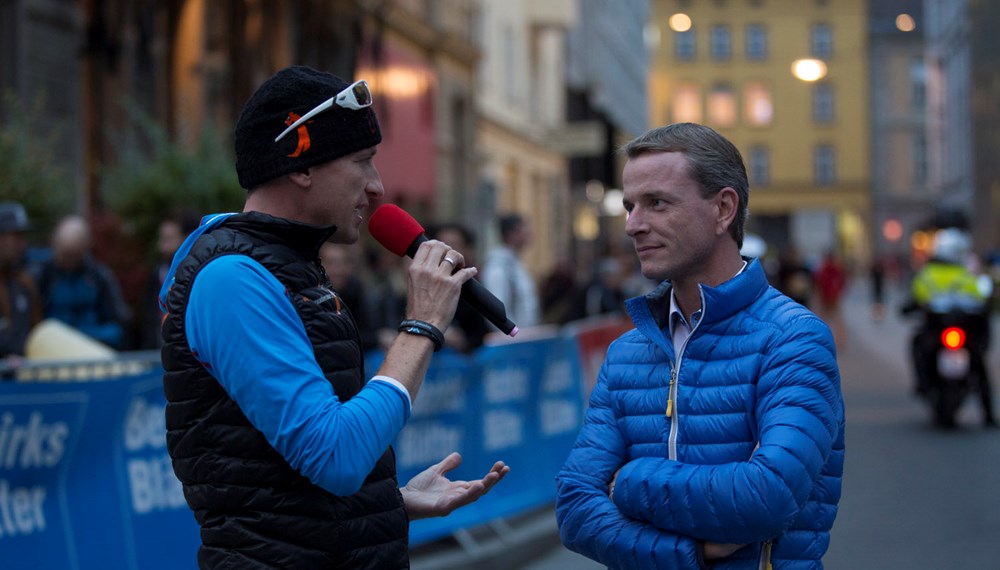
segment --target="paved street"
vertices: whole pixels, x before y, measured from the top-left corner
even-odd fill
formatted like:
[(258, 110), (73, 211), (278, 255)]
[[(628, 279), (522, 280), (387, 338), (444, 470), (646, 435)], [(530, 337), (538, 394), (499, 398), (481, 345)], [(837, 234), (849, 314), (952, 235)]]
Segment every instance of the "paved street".
[[(847, 457), (843, 499), (825, 565), (831, 569), (881, 569), (1000, 568), (1000, 546), (995, 539), (1000, 533), (1000, 431), (981, 429), (978, 403), (970, 399), (963, 410), (960, 429), (949, 433), (931, 428), (926, 408), (910, 394), (912, 384), (905, 350), (911, 327), (892, 315), (880, 323), (874, 323), (864, 314), (860, 291), (854, 293), (845, 312), (849, 334), (847, 349), (841, 356), (843, 384), (847, 408)], [(994, 340), (989, 356), (994, 387), (1000, 372), (997, 344)], [(994, 332), (1000, 324), (995, 318), (993, 328)]]
[[(1000, 568), (1000, 464), (1000, 430), (981, 429), (977, 403), (970, 399), (962, 412), (960, 429), (946, 433), (932, 428), (926, 408), (910, 394), (911, 381), (906, 349), (912, 325), (896, 316), (897, 296), (890, 294), (891, 308), (883, 322), (870, 318), (866, 283), (855, 283), (843, 307), (844, 326), (839, 355), (847, 413), (847, 453), (843, 500), (825, 561), (827, 570), (940, 569), (969, 569)], [(525, 570), (589, 569), (602, 567), (555, 544), (549, 554), (526, 566)], [(1000, 375), (1000, 351), (995, 340), (989, 356), (994, 382)], [(994, 319), (994, 332), (1000, 324)]]

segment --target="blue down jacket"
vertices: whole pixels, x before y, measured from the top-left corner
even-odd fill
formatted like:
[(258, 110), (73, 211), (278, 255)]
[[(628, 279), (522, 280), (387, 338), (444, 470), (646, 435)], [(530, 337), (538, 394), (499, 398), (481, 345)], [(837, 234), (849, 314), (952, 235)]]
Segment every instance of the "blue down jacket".
[[(834, 343), (828, 327), (814, 314), (769, 286), (758, 260), (752, 261), (744, 272), (716, 288), (701, 287), (703, 315), (678, 355), (674, 351), (667, 326), (670, 303), (670, 283), (626, 304), (636, 328), (624, 334), (611, 345), (591, 397), (585, 424), (557, 480), (557, 517), (563, 542), (572, 549), (613, 568), (699, 568), (696, 539), (748, 545), (728, 558), (714, 562), (713, 569), (795, 569), (820, 569), (840, 499), (844, 456), (844, 412)], [(618, 470), (612, 501), (607, 486)], [(671, 396), (671, 376), (677, 382)]]

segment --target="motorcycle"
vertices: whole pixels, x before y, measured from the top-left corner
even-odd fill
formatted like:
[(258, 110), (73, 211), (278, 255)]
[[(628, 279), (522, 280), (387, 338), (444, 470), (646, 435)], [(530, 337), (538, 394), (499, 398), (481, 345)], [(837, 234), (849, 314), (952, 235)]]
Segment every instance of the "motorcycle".
[(913, 361), (918, 379), (918, 391), (931, 407), (935, 424), (942, 427), (955, 427), (957, 414), (969, 394), (979, 392), (985, 371), (985, 352), (988, 344), (989, 324), (988, 316), (977, 310), (970, 311), (957, 307), (942, 308), (904, 308), (905, 313), (920, 311), (924, 316), (923, 322), (912, 340)]

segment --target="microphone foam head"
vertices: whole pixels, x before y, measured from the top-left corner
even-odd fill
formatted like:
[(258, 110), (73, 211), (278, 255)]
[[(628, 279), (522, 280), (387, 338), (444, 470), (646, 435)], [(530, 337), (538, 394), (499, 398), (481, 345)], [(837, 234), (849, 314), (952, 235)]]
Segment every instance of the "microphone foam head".
[(424, 233), (424, 228), (410, 215), (394, 204), (383, 204), (374, 210), (369, 221), (369, 232), (382, 246), (401, 257), (406, 255), (406, 251), (416, 238)]

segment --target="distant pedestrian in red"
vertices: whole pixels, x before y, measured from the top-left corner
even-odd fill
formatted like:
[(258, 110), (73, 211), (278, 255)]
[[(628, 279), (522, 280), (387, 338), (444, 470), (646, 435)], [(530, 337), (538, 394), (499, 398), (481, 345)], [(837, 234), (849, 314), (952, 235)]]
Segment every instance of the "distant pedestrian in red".
[(818, 301), (817, 310), (818, 314), (832, 330), (839, 350), (845, 349), (845, 329), (839, 309), (840, 301), (847, 284), (847, 272), (835, 253), (831, 251), (826, 254), (821, 265), (815, 272), (814, 277)]

